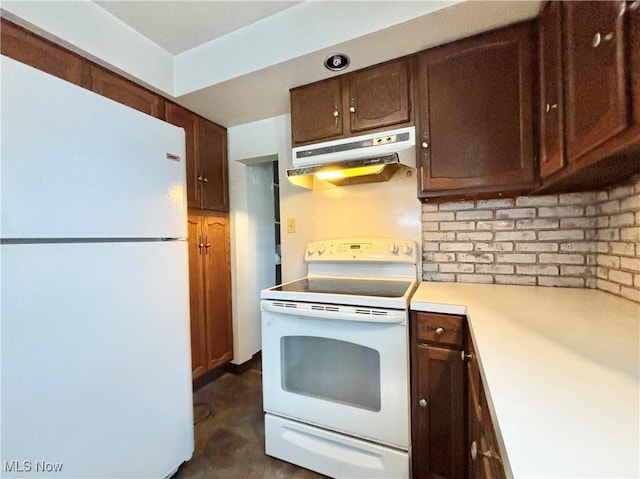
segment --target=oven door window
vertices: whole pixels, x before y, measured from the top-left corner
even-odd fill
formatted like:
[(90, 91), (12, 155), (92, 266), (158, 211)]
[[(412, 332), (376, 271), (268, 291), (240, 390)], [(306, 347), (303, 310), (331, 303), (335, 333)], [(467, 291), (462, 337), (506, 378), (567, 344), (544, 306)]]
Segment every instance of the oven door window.
[(380, 368), (380, 354), (376, 350), (353, 343), (329, 338), (309, 336), (285, 336), (280, 338), (281, 348), (281, 369), (282, 389), (288, 392), (299, 394), (372, 411), (379, 412), (381, 407)]

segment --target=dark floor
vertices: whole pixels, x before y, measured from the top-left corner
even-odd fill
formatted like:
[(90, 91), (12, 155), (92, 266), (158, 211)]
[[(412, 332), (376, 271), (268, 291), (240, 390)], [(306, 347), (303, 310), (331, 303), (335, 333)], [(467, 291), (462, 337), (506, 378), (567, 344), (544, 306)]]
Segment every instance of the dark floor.
[[(262, 397), (261, 374), (259, 370), (252, 369), (240, 375), (226, 373), (194, 393), (194, 414), (196, 421), (203, 417), (195, 426), (195, 450), (192, 459), (181, 466), (174, 478), (179, 479), (256, 479), (260, 478), (269, 479), (285, 478), (300, 479), (318, 479), (326, 477), (265, 455), (264, 450), (264, 417), (262, 409)], [(211, 409), (211, 415), (207, 417), (208, 405)]]

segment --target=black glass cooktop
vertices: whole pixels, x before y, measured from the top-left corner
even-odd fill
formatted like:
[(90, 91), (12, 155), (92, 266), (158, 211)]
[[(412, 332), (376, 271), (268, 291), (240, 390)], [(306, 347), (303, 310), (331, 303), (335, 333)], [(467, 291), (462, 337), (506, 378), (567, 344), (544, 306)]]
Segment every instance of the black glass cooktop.
[(341, 278), (305, 278), (290, 283), (281, 285), (271, 288), (272, 291), (312, 293), (336, 294), (394, 298), (403, 296), (412, 283), (408, 281), (368, 280), (361, 280)]

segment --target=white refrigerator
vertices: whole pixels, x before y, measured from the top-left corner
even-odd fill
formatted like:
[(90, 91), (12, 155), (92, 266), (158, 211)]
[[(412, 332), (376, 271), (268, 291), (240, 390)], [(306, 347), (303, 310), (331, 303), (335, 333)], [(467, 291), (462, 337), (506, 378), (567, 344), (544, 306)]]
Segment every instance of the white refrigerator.
[(166, 478), (192, 455), (194, 446), (190, 351), (184, 133), (185, 131), (3, 56), (1, 66), (1, 265), (1, 414), (0, 419), (1, 477), (114, 478)]

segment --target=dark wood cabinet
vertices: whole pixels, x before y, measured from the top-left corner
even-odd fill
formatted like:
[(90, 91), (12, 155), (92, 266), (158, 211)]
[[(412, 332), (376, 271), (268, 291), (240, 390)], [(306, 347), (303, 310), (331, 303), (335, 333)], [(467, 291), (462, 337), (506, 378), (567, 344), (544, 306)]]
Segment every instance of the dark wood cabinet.
[[(540, 83), (540, 166), (543, 183), (536, 193), (549, 193), (598, 189), (621, 182), (640, 172), (640, 72), (639, 7), (637, 2), (611, 1), (586, 1), (582, 2), (549, 2), (539, 19)], [(559, 108), (547, 112), (548, 106), (554, 103), (552, 86), (558, 61), (563, 65), (560, 81), (563, 98), (557, 102)], [(554, 32), (560, 22), (560, 58), (556, 60), (557, 37)], [(555, 121), (562, 127), (562, 137), (556, 142)]]
[(164, 103), (162, 97), (118, 75), (100, 67), (93, 65), (91, 67), (91, 88), (94, 92), (130, 107), (149, 115), (162, 119), (164, 115), (163, 109)]
[(206, 318), (205, 314), (204, 269), (201, 253), (202, 235), (201, 216), (188, 216), (188, 225), (189, 275), (190, 301), (190, 329), (192, 364), (192, 375), (194, 379), (208, 371), (206, 336)]
[(185, 129), (186, 151), (187, 201), (189, 208), (223, 211), (228, 211), (227, 158), (227, 146), (226, 129), (211, 122), (174, 103), (166, 102), (165, 121)]
[(467, 385), (468, 389), (467, 404), (468, 436), (467, 440), (469, 465), (469, 479), (504, 479), (506, 475), (499, 449), (494, 426), (488, 406), (486, 395), (479, 368), (477, 355), (470, 334), (467, 339), (467, 349), (465, 353), (467, 360)]
[(466, 474), (465, 437), (465, 389), (464, 362), (461, 356), (464, 337), (465, 317), (419, 312), (411, 312), (411, 400), (412, 434), (412, 464), (413, 478), (448, 479), (464, 478)]
[(209, 215), (189, 215), (189, 263), (192, 363), (193, 379), (231, 360), (233, 355), (231, 304), (230, 254), (228, 214), (222, 213), (213, 213)]
[(420, 198), (506, 192), (525, 190), (535, 185), (537, 176), (534, 167), (532, 111), (532, 23), (525, 23), (493, 31), (422, 52), (417, 59), (417, 71), (418, 127), (416, 133), (418, 143), (419, 193)]
[(328, 140), (343, 135), (342, 86), (341, 77), (335, 77), (327, 80), (295, 88), (290, 91), (291, 110), (292, 140), (294, 145), (303, 144), (314, 141)]
[(584, 2), (563, 2), (564, 60), (566, 115), (566, 151), (569, 162), (573, 161), (628, 127), (627, 94), (624, 42), (624, 1), (586, 1)]
[(631, 89), (633, 108), (633, 119), (635, 124), (640, 124), (640, 2), (636, 0), (627, 3), (628, 13), (627, 17), (628, 27), (628, 44), (630, 47), (630, 65), (632, 89)]
[(85, 59), (25, 30), (18, 26), (2, 18), (0, 32), (1, 37), (0, 42), (1, 53), (4, 55), (87, 89), (91, 88), (91, 77), (89, 64)]
[(228, 211), (227, 160), (227, 129), (200, 117), (199, 122), (198, 151), (197, 163), (200, 169), (201, 208), (209, 210)]
[(405, 126), (412, 122), (409, 58), (399, 59), (315, 83), (295, 88), (290, 91), (292, 124), (292, 141), (295, 146), (313, 142), (324, 141), (395, 127)]
[(357, 71), (345, 77), (348, 83), (348, 106), (351, 133), (361, 132), (408, 123), (410, 119), (409, 72), (409, 65), (407, 60), (397, 60), (373, 67)]
[(561, 169), (564, 165), (564, 113), (562, 75), (562, 38), (561, 34), (562, 16), (561, 2), (553, 1), (547, 3), (539, 18), (538, 29), (538, 47), (540, 75), (539, 85), (540, 93), (540, 100), (538, 105), (539, 131), (539, 158), (540, 176), (544, 178)]

